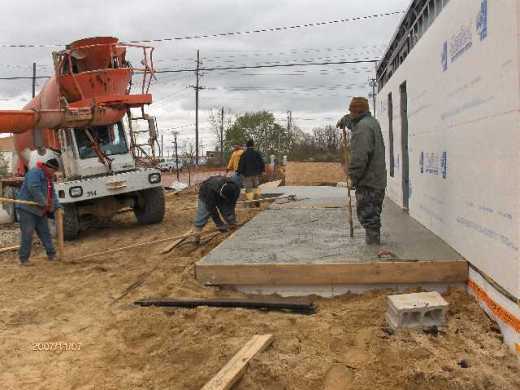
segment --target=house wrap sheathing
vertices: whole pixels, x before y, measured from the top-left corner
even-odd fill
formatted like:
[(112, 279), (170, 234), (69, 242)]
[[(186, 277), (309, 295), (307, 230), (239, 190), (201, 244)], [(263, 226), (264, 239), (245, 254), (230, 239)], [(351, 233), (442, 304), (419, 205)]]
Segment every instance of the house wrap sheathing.
[(389, 176), (388, 196), (402, 206), (413, 217), (456, 249), (471, 265), (468, 289), (478, 300), (483, 308), (499, 323), (508, 345), (520, 352), (520, 95), (520, 0), (417, 0), (412, 2), (377, 69), (378, 93), (376, 106), (377, 116), (384, 132)]

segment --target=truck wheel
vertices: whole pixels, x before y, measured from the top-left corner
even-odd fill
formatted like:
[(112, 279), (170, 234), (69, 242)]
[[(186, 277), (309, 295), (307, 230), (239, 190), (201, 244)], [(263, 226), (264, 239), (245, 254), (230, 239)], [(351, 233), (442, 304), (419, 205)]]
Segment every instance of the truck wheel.
[(78, 212), (76, 205), (64, 205), (63, 227), (64, 231), (64, 239), (68, 241), (74, 240), (78, 238), (80, 230), (80, 224)]
[(154, 224), (162, 222), (165, 212), (165, 199), (162, 187), (157, 187), (145, 190), (139, 192), (140, 198), (137, 205), (134, 208), (134, 212), (139, 224)]

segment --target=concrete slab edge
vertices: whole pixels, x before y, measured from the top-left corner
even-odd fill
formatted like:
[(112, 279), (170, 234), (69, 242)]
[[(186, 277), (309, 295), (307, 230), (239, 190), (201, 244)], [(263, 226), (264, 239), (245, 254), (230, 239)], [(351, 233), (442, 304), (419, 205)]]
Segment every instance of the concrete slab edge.
[(405, 292), (411, 289), (421, 288), (427, 291), (437, 291), (440, 293), (446, 292), (448, 288), (456, 287), (461, 288), (465, 287), (466, 283), (422, 283), (394, 284), (367, 285), (320, 285), (310, 286), (306, 285), (280, 286), (256, 285), (244, 286), (220, 286), (226, 288), (235, 289), (246, 294), (257, 295), (271, 295), (275, 294), (284, 297), (301, 297), (314, 295), (326, 298), (330, 298), (348, 294), (362, 294), (370, 291), (383, 290), (389, 290), (393, 293), (398, 292)]
[(468, 265), (466, 261), (458, 260), (454, 261), (418, 261), (414, 262), (390, 261), (386, 262), (380, 261), (356, 263), (271, 264), (209, 264), (199, 261), (195, 266), (196, 278), (200, 283), (214, 285), (269, 285), (273, 286), (304, 285), (360, 285), (383, 284), (430, 283), (465, 283), (468, 279)]

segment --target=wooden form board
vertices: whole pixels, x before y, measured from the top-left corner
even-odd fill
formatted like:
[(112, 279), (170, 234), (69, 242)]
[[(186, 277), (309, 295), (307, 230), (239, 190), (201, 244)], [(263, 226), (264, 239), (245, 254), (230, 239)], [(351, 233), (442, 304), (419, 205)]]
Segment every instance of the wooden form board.
[(439, 283), (465, 283), (468, 279), (468, 265), (466, 261), (458, 260), (456, 261), (399, 261), (383, 262), (379, 261), (359, 263), (297, 264), (255, 264), (251, 265), (235, 264), (212, 265), (201, 263), (196, 264), (196, 277), (198, 281), (205, 284), (226, 285), (261, 285), (280, 286), (309, 285), (374, 284)]
[(236, 353), (233, 357), (210, 381), (205, 384), (201, 390), (228, 390), (238, 381), (243, 374), (250, 360), (253, 359), (256, 354), (263, 351), (272, 343), (273, 337), (270, 333), (265, 335), (255, 335), (248, 341), (240, 351)]

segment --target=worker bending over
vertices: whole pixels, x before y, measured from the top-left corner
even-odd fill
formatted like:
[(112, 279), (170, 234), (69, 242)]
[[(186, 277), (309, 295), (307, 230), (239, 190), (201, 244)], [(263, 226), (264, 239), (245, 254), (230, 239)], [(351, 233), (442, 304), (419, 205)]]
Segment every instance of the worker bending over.
[(48, 224), (48, 217), (54, 218), (54, 213), (56, 209), (61, 207), (57, 198), (53, 183), (54, 176), (59, 167), (58, 159), (52, 158), (45, 162), (38, 162), (35, 168), (29, 169), (25, 175), (22, 186), (16, 199), (38, 203), (38, 205), (16, 204), (17, 213), (20, 226), (21, 236), (19, 254), (19, 258), (21, 265), (29, 265), (29, 258), (31, 253), (32, 245), (33, 232), (36, 232), (46, 250), (47, 256), (50, 261), (54, 260), (56, 256), (56, 251), (53, 244)]
[(260, 176), (265, 172), (265, 164), (261, 155), (254, 147), (254, 140), (249, 140), (246, 144), (247, 148), (240, 159), (237, 172), (240, 174), (243, 186), (245, 187), (247, 201), (257, 199), (261, 196), (258, 187), (260, 183)]
[(341, 128), (347, 127), (352, 131), (351, 140), (351, 161), (348, 168), (351, 185), (356, 191), (356, 203), (358, 220), (366, 231), (366, 244), (371, 245), (380, 245), (381, 215), (387, 182), (387, 176), (385, 158), (385, 146), (379, 123), (370, 113), (368, 99), (361, 97), (353, 97), (349, 107), (350, 114), (346, 115), (339, 121), (337, 126)]
[[(200, 233), (211, 217), (217, 228), (220, 232), (225, 232), (232, 228), (236, 227), (236, 220), (235, 207), (240, 194), (240, 188), (232, 179), (222, 176), (213, 176), (204, 181), (200, 186), (198, 200), (198, 207), (194, 223), (195, 227), (195, 242), (200, 241)], [(221, 214), (225, 221), (222, 221), (219, 212)]]

